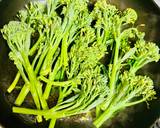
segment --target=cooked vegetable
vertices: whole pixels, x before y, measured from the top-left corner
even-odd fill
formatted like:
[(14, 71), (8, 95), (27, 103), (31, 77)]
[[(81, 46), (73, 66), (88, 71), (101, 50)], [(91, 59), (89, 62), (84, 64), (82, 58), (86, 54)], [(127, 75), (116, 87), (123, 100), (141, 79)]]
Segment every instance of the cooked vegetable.
[[(151, 100), (155, 98), (155, 93), (152, 80), (147, 76), (137, 75), (137, 71), (149, 62), (158, 61), (160, 57), (158, 48), (155, 43), (144, 41), (144, 32), (139, 32), (137, 28), (133, 25), (137, 19), (137, 14), (133, 9), (129, 8), (121, 12), (114, 6), (109, 4), (104, 0), (100, 0), (96, 2), (93, 9), (88, 8), (89, 0), (47, 0), (45, 5), (39, 2), (33, 2), (28, 5), (25, 10), (20, 11), (18, 15), (18, 21), (10, 21), (8, 25), (5, 25), (1, 31), (8, 45), (11, 50), (9, 54), (10, 59), (13, 60), (18, 70), (17, 74), (14, 81), (8, 89), (9, 94), (18, 86), (19, 86), (18, 81), (23, 78), (24, 84), (15, 102), (16, 107), (13, 107), (13, 112), (18, 113), (36, 115), (39, 122), (42, 122), (42, 116), (47, 120), (51, 120), (49, 128), (53, 128), (57, 119), (79, 114), (91, 112), (91, 110), (95, 110), (96, 116), (93, 123), (98, 128), (108, 119), (113, 117), (118, 112), (125, 108), (142, 102)], [(22, 104), (30, 91), (36, 108), (25, 108)], [(57, 101), (50, 107), (47, 100), (52, 96), (58, 94)], [(105, 57), (107, 62), (105, 63), (101, 60)]]

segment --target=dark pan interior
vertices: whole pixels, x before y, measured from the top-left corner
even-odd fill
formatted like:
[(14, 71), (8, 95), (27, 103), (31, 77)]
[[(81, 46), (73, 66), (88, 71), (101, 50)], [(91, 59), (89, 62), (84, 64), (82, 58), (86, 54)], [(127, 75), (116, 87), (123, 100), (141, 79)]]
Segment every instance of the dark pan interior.
[[(26, 120), (21, 116), (12, 113), (10, 101), (9, 97), (6, 92), (7, 88), (12, 81), (14, 76), (16, 73), (16, 69), (12, 62), (9, 60), (8, 55), (9, 50), (5, 42), (0, 34), (0, 128), (14, 128), (37, 128), (35, 127), (42, 128), (46, 128), (48, 124), (46, 121), (42, 124), (33, 124), (31, 120)], [(111, 121), (106, 122), (103, 126), (103, 128), (149, 128), (160, 115), (160, 100), (158, 99), (151, 102), (149, 106), (145, 103), (129, 108), (123, 111), (119, 114)], [(134, 8), (138, 13), (139, 17), (138, 24), (145, 24), (145, 27), (140, 26), (141, 30), (146, 32), (146, 39), (150, 41), (155, 41), (160, 47), (160, 11), (154, 3), (150, 0), (110, 0), (110, 2), (118, 6), (122, 10), (128, 7)], [(24, 7), (25, 4), (29, 2), (29, 0), (0, 0), (0, 27), (12, 20), (18, 10)], [(160, 68), (159, 69), (160, 62), (154, 63), (148, 65), (143, 68), (142, 72), (150, 76), (154, 80), (155, 88), (157, 92), (157, 96), (160, 97)], [(55, 128), (93, 128), (90, 122), (80, 122), (71, 120), (63, 121), (58, 121)]]

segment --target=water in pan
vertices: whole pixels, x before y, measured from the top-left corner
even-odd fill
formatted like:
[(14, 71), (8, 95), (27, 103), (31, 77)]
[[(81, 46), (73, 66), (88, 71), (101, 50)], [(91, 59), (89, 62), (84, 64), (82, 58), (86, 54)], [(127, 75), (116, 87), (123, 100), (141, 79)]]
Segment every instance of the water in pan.
[(150, 128), (160, 128), (160, 118), (158, 118)]
[(160, 8), (160, 1), (158, 0), (153, 0), (159, 8)]

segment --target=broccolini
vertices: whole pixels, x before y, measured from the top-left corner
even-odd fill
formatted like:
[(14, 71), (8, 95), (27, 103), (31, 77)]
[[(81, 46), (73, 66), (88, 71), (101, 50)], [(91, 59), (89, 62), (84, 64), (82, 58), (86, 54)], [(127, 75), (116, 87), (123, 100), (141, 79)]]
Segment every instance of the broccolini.
[[(97, 114), (93, 119), (93, 124), (98, 128), (108, 119), (112, 118), (118, 112), (127, 107), (146, 101), (154, 99), (156, 93), (153, 88), (153, 81), (147, 76), (137, 75), (137, 71), (145, 65), (153, 61), (157, 62), (160, 58), (158, 45), (157, 47), (155, 43), (144, 41), (144, 33), (139, 31), (134, 25), (137, 19), (137, 14), (133, 9), (129, 8), (123, 11), (118, 10), (115, 6), (108, 3), (104, 0), (98, 0), (94, 5), (93, 9), (89, 9), (89, 0), (46, 0), (46, 4), (38, 2), (32, 2), (27, 6), (25, 10), (21, 10), (18, 14), (18, 21), (11, 21), (1, 29), (2, 34), (10, 49), (9, 57), (17, 67), (18, 71), (14, 81), (8, 89), (9, 94), (13, 91), (17, 85), (19, 80), (22, 79), (24, 83), (18, 96), (13, 107), (13, 112), (18, 113), (36, 115), (38, 122), (42, 122), (43, 116), (45, 120), (50, 120), (49, 128), (54, 128), (57, 119), (93, 111)], [(22, 104), (30, 91), (35, 105), (34, 109), (22, 107)], [(53, 103), (52, 107), (49, 106), (48, 100), (51, 95), (57, 95), (58, 91), (58, 97), (56, 103)], [(105, 58), (106, 60), (106, 64), (101, 60)]]

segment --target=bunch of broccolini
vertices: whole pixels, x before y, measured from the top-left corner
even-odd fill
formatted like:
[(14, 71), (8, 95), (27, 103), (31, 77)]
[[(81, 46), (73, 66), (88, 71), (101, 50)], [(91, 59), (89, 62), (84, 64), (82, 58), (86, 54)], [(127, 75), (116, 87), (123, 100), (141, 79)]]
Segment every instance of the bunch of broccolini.
[[(95, 111), (96, 115), (93, 119), (93, 124), (98, 128), (108, 119), (112, 118), (116, 113), (125, 108), (142, 102), (151, 100), (155, 97), (155, 93), (152, 80), (147, 76), (137, 75), (137, 71), (149, 62), (158, 61), (160, 57), (158, 48), (155, 43), (144, 41), (144, 33), (139, 31), (134, 25), (134, 24), (137, 19), (137, 14), (133, 9), (129, 8), (123, 11), (118, 10), (115, 6), (109, 4), (104, 0), (99, 0), (95, 3), (93, 9), (89, 8), (89, 0), (46, 0), (46, 4), (38, 2), (31, 2), (26, 8), (26, 9), (19, 12), (17, 21), (10, 21), (8, 25), (5, 25), (1, 31), (3, 36), (7, 41), (10, 51), (9, 56), (19, 70), (13, 82), (7, 90), (10, 94), (14, 90), (16, 86), (20, 86), (21, 90), (15, 102), (15, 106), (13, 108), (13, 113), (30, 114), (35, 115), (38, 122), (45, 120), (50, 120), (49, 128), (54, 128), (57, 119), (79, 114)], [(30, 92), (36, 108), (26, 108), (22, 104), (29, 93)], [(48, 99), (54, 95), (58, 95), (56, 102), (52, 104), (52, 107), (49, 106)], [(24, 81), (24, 85), (18, 85), (20, 79)], [(105, 58), (106, 60), (106, 64), (101, 60)]]

